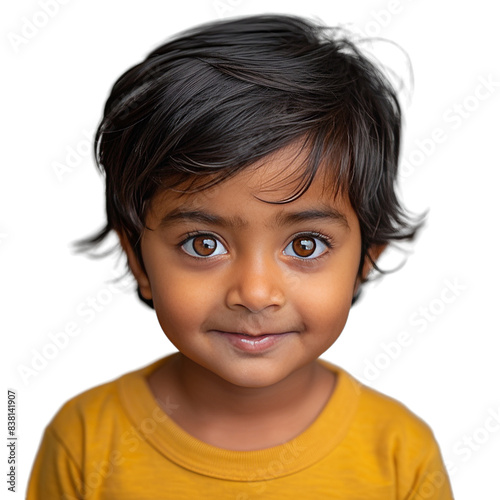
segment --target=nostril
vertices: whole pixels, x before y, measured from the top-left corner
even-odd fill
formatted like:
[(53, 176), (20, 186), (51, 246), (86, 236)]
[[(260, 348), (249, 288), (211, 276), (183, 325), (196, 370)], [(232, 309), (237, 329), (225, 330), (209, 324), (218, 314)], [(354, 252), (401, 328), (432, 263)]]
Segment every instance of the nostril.
[(245, 272), (241, 272), (234, 275), (227, 293), (227, 306), (232, 307), (239, 306), (244, 308), (253, 313), (257, 313), (268, 308), (278, 308), (283, 306), (285, 302), (285, 293), (282, 285), (283, 281), (278, 278), (276, 274), (266, 269), (260, 270), (265, 272), (253, 272), (247, 267)]

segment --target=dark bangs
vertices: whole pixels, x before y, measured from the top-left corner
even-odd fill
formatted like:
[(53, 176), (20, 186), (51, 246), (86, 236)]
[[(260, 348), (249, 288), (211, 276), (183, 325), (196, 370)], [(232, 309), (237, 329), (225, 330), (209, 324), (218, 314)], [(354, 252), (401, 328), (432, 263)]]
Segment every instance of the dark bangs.
[(211, 23), (183, 33), (158, 48), (120, 77), (111, 90), (95, 140), (96, 161), (106, 176), (107, 225), (96, 235), (82, 242), (88, 248), (98, 244), (113, 230), (126, 235), (140, 256), (139, 244), (151, 198), (160, 190), (188, 185), (195, 190), (205, 189), (223, 181), (293, 142), (301, 145), (308, 154), (297, 187), (283, 203), (293, 201), (307, 189), (321, 166), (326, 169), (332, 194), (346, 193), (360, 221), (364, 255), (370, 246), (413, 237), (418, 226), (409, 220), (398, 200), (395, 191), (400, 141), (401, 115), (395, 91), (384, 75), (341, 30), (321, 26), (313, 22), (290, 16), (265, 15)]

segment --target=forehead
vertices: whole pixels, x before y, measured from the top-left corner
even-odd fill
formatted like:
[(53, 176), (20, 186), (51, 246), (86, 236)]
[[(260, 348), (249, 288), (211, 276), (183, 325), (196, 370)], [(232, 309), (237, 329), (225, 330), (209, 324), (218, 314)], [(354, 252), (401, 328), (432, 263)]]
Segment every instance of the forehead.
[(223, 217), (232, 220), (233, 224), (242, 226), (256, 220), (263, 222), (269, 218), (276, 222), (293, 219), (286, 214), (308, 212), (312, 218), (331, 217), (348, 226), (357, 218), (346, 195), (337, 192), (332, 185), (331, 174), (325, 167), (321, 166), (311, 183), (301, 195), (287, 202), (293, 194), (301, 191), (308, 177), (306, 173), (308, 157), (303, 147), (291, 146), (268, 156), (227, 179), (209, 188), (197, 190), (190, 185), (190, 190), (183, 186), (175, 189), (167, 189), (159, 193), (153, 200), (149, 213), (158, 223), (166, 220), (173, 221), (182, 219), (182, 213), (212, 214), (214, 218)]

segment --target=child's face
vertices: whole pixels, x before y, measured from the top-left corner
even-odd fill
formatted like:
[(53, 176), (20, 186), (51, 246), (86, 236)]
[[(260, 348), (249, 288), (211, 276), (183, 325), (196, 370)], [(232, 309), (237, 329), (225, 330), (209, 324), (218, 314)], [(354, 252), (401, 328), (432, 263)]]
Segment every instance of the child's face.
[(261, 168), (249, 168), (210, 190), (181, 196), (168, 192), (156, 197), (147, 219), (141, 247), (146, 273), (141, 271), (134, 256), (128, 251), (130, 263), (144, 297), (152, 298), (161, 325), (166, 335), (183, 355), (232, 384), (247, 387), (264, 387), (279, 382), (299, 369), (314, 362), (339, 336), (346, 322), (357, 283), (361, 246), (359, 224), (355, 213), (346, 199), (334, 199), (322, 186), (322, 175), (317, 175), (309, 189), (297, 200), (284, 204), (270, 204), (258, 199), (277, 201), (288, 197), (295, 186), (283, 186), (283, 168), (289, 165), (289, 157), (274, 156)]

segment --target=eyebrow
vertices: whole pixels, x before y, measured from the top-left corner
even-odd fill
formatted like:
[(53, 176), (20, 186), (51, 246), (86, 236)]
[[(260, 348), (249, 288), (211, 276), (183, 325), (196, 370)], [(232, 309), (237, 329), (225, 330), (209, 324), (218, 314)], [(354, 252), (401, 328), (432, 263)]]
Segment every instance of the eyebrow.
[[(248, 226), (248, 222), (237, 216), (228, 218), (198, 210), (184, 210), (177, 208), (166, 214), (162, 218), (160, 222), (160, 227), (166, 227), (183, 222), (194, 222), (222, 227), (232, 227), (239, 228)], [(282, 212), (277, 215), (275, 219), (275, 225), (280, 226), (284, 226), (291, 225), (303, 222), (309, 222), (315, 220), (324, 220), (336, 223), (341, 225), (348, 229), (350, 228), (346, 216), (341, 212), (330, 207), (325, 207), (320, 209), (312, 209), (295, 212)]]
[(282, 226), (303, 222), (308, 222), (314, 220), (324, 220), (340, 224), (349, 229), (349, 226), (347, 218), (342, 212), (330, 207), (326, 207), (319, 209), (313, 209), (296, 212), (283, 212), (277, 215), (276, 220), (277, 225)]
[(227, 218), (213, 214), (198, 210), (188, 210), (174, 209), (174, 210), (164, 215), (160, 222), (160, 226), (171, 226), (178, 222), (198, 222), (198, 223), (214, 225), (222, 227), (242, 227), (249, 224), (240, 217), (235, 217)]

